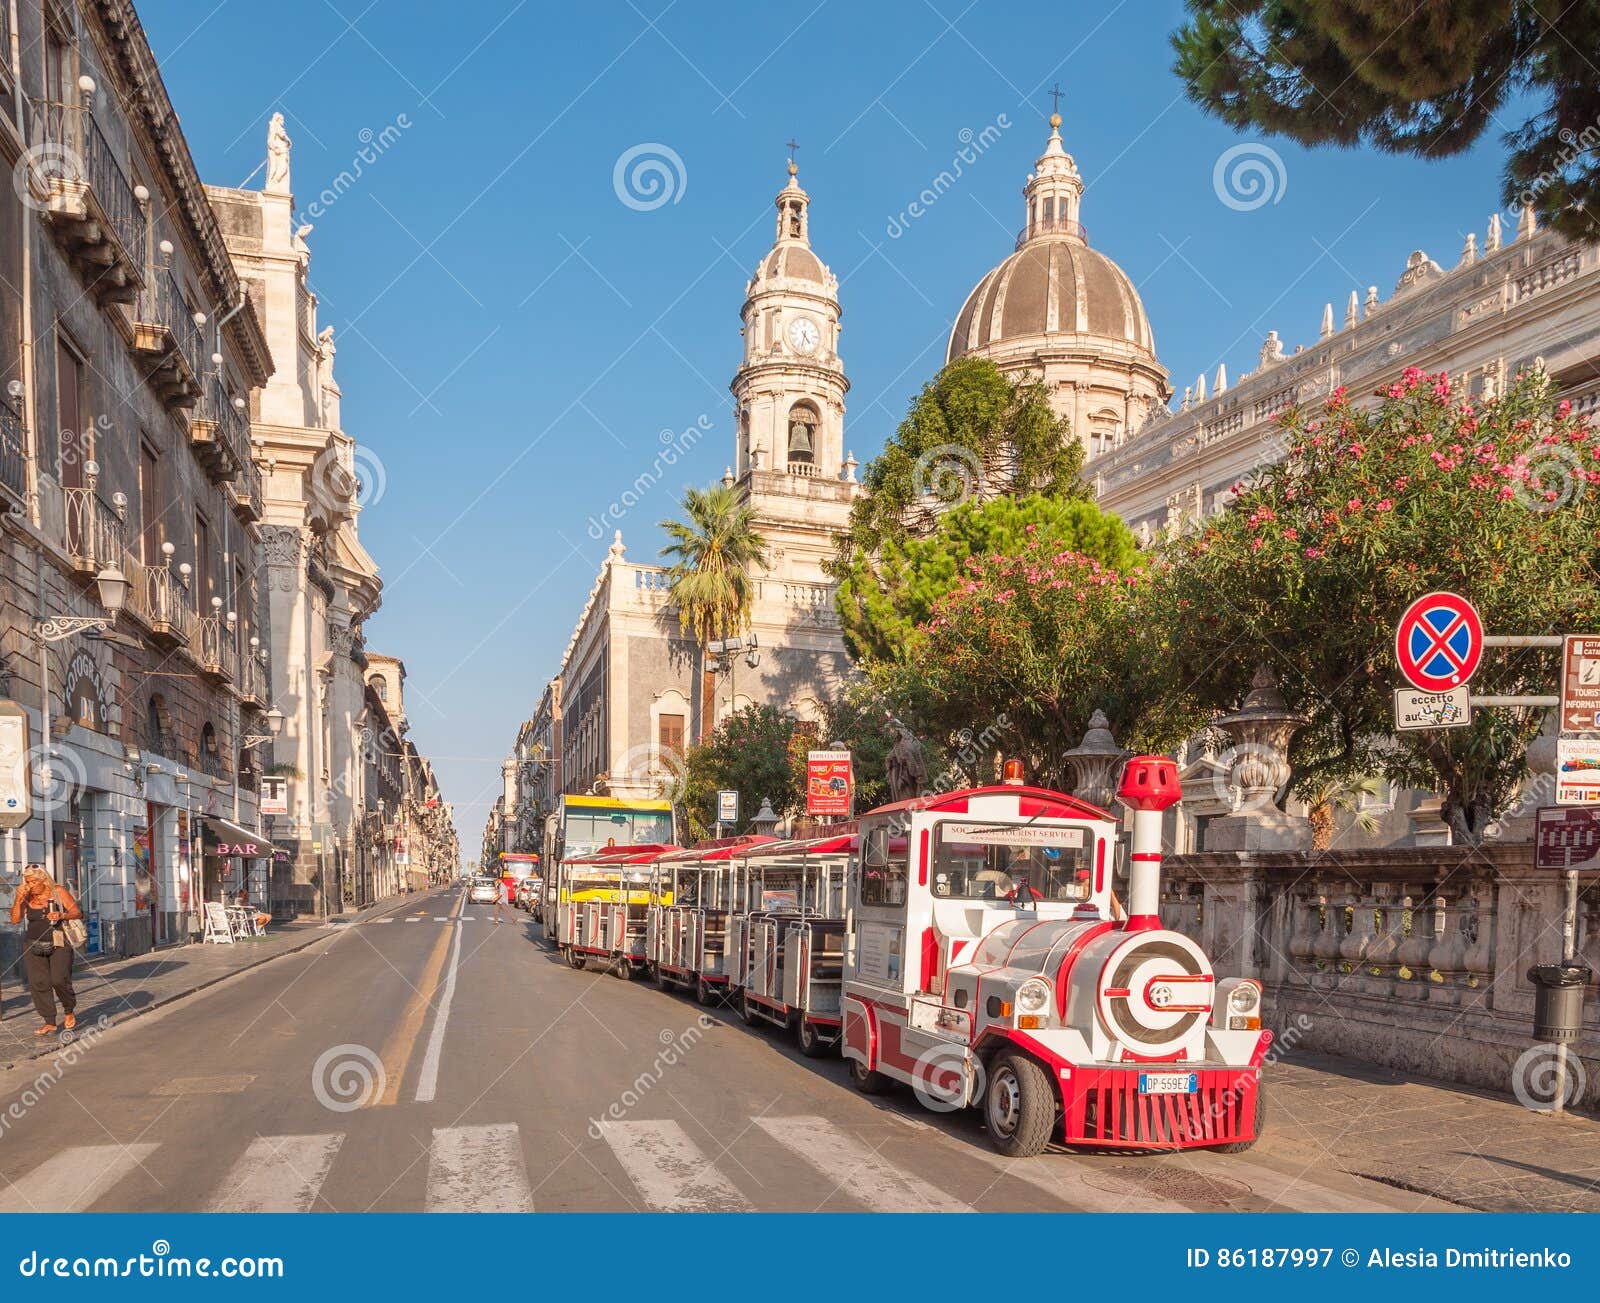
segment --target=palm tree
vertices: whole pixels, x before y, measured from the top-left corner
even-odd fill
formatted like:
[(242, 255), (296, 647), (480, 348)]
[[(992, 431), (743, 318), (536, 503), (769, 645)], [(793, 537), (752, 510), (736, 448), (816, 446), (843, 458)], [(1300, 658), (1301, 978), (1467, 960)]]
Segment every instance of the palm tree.
[[(752, 569), (767, 564), (766, 542), (753, 528), (754, 510), (733, 485), (716, 485), (708, 489), (688, 489), (683, 500), (684, 519), (659, 522), (670, 538), (660, 555), (671, 563), (668, 575), (671, 600), (677, 606), (681, 630), (693, 636), (703, 665), (709, 643), (743, 632), (748, 627), (754, 592)], [(702, 723), (712, 715), (704, 700), (702, 672)]]
[(1350, 814), (1352, 827), (1369, 836), (1378, 830), (1382, 821), (1372, 810), (1363, 807), (1363, 800), (1380, 797), (1385, 790), (1383, 780), (1373, 776), (1362, 776), (1352, 779), (1339, 778), (1322, 780), (1306, 796), (1307, 817), (1311, 826), (1314, 850), (1326, 850), (1331, 843), (1337, 816), (1341, 812)]

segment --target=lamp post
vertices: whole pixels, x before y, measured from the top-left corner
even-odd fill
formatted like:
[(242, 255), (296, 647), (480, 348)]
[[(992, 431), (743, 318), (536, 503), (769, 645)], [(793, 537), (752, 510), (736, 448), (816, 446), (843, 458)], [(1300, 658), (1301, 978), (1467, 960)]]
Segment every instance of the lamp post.
[[(730, 715), (736, 708), (735, 681), (735, 662), (742, 655), (748, 667), (753, 670), (761, 664), (761, 658), (756, 634), (752, 631), (747, 639), (740, 635), (712, 641), (708, 645), (708, 651), (715, 659), (715, 671), (728, 674), (730, 687)], [(711, 724), (715, 726), (714, 709), (713, 705)]]
[(118, 615), (125, 605), (131, 584), (119, 569), (108, 567), (99, 572), (96, 581), (101, 603), (106, 613), (102, 616), (62, 616), (42, 618), (34, 623), (32, 630), (38, 642), (41, 686), (41, 721), (44, 756), (43, 773), (45, 792), (42, 808), (43, 854), (54, 878), (56, 870), (53, 842), (54, 834), (51, 755), (54, 748), (50, 704), (48, 645), (84, 632), (108, 630), (114, 626)]

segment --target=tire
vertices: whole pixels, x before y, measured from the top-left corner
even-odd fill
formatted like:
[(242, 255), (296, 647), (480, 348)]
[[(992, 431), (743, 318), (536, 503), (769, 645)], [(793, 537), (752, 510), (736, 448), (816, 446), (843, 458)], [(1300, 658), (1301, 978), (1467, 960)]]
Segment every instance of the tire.
[(835, 1050), (835, 1043), (824, 1038), (816, 1024), (808, 1021), (802, 1012), (797, 1021), (796, 1028), (796, 1038), (798, 1046), (803, 1055), (809, 1058), (820, 1058), (827, 1057)]
[(695, 996), (697, 1003), (708, 1008), (716, 1003), (716, 996), (713, 987), (702, 978), (697, 978), (695, 985)]
[(760, 1020), (760, 1015), (756, 1012), (754, 1004), (750, 999), (747, 992), (741, 991), (738, 1004), (740, 1015), (745, 1024), (752, 1027), (756, 1026)]
[(997, 1056), (990, 1065), (983, 1104), (984, 1118), (993, 1148), (1007, 1157), (1031, 1157), (1041, 1152), (1049, 1142), (1057, 1120), (1057, 1097), (1049, 1077), (1039, 1064), (1025, 1055), (1008, 1051)]
[(1254, 1119), (1254, 1139), (1233, 1142), (1213, 1147), (1213, 1152), (1221, 1154), (1235, 1154), (1245, 1152), (1252, 1148), (1264, 1133), (1267, 1117), (1265, 1084), (1264, 1080), (1259, 1080), (1257, 1086)]
[(852, 1059), (849, 1063), (849, 1073), (852, 1083), (860, 1093), (868, 1095), (882, 1094), (890, 1088), (892, 1080), (883, 1074), (866, 1068), (859, 1061)]
[(565, 957), (569, 966), (575, 970), (582, 970), (585, 966), (586, 960), (585, 956), (574, 948), (568, 947), (565, 952)]
[(624, 981), (632, 981), (636, 970), (629, 958), (622, 958), (617, 963), (614, 970), (617, 977)]

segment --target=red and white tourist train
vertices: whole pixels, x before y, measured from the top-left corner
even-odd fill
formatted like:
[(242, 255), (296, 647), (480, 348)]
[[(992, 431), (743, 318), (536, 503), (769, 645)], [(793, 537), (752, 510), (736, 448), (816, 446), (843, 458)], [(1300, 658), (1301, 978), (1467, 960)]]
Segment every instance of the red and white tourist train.
[(870, 1093), (904, 1082), (934, 1109), (980, 1108), (994, 1147), (1009, 1156), (1035, 1155), (1049, 1143), (1111, 1148), (1244, 1150), (1256, 1141), (1265, 1115), (1261, 1071), (1272, 1036), (1261, 1024), (1262, 990), (1252, 978), (1217, 979), (1201, 947), (1158, 921), (1161, 817), (1181, 796), (1174, 762), (1159, 755), (1129, 760), (1117, 796), (1131, 813), (1126, 911), (1112, 890), (1119, 853), (1118, 818), (1073, 796), (1023, 785), (1008, 763), (1007, 782), (887, 805), (808, 840), (727, 839), (693, 848), (633, 845), (558, 865), (557, 909), (545, 929), (574, 966), (608, 967), (626, 978), (644, 968), (663, 986), (682, 985), (707, 1004), (726, 999), (749, 1022), (789, 1027), (808, 1056), (841, 1051), (857, 1088)]

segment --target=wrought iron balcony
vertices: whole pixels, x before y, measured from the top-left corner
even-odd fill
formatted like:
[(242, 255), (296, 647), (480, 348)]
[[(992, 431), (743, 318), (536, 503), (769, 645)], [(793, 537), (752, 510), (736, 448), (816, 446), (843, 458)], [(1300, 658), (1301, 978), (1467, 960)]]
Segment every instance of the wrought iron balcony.
[(192, 643), (195, 636), (196, 615), (190, 603), (188, 592), (174, 576), (168, 563), (157, 565), (140, 564), (135, 570), (126, 571), (135, 581), (129, 604), (135, 614), (150, 629), (153, 641), (166, 649)]
[(120, 567), (124, 564), (126, 549), (126, 499), (118, 492), (109, 503), (98, 494), (95, 474), (90, 473), (84, 486), (68, 486), (64, 491), (65, 541), (75, 569), (84, 574), (95, 574), (107, 567)]
[(191, 643), (193, 653), (203, 673), (222, 682), (233, 682), (237, 675), (237, 652), (234, 629), (221, 614), (202, 616), (197, 620), (195, 634)]
[(11, 398), (0, 390), (0, 488), (15, 498), (18, 503), (25, 502), (27, 494), (27, 462), (22, 413)]
[(152, 360), (147, 377), (167, 407), (192, 408), (200, 400), (203, 340), (200, 324), (204, 319), (190, 303), (170, 267), (151, 269), (148, 280), (139, 295), (135, 324), (135, 349)]
[(135, 190), (91, 110), (84, 104), (34, 100), (34, 141), (25, 172), (30, 202), (44, 212), (59, 243), (100, 304), (133, 302), (144, 283), (140, 252), (148, 194)]

